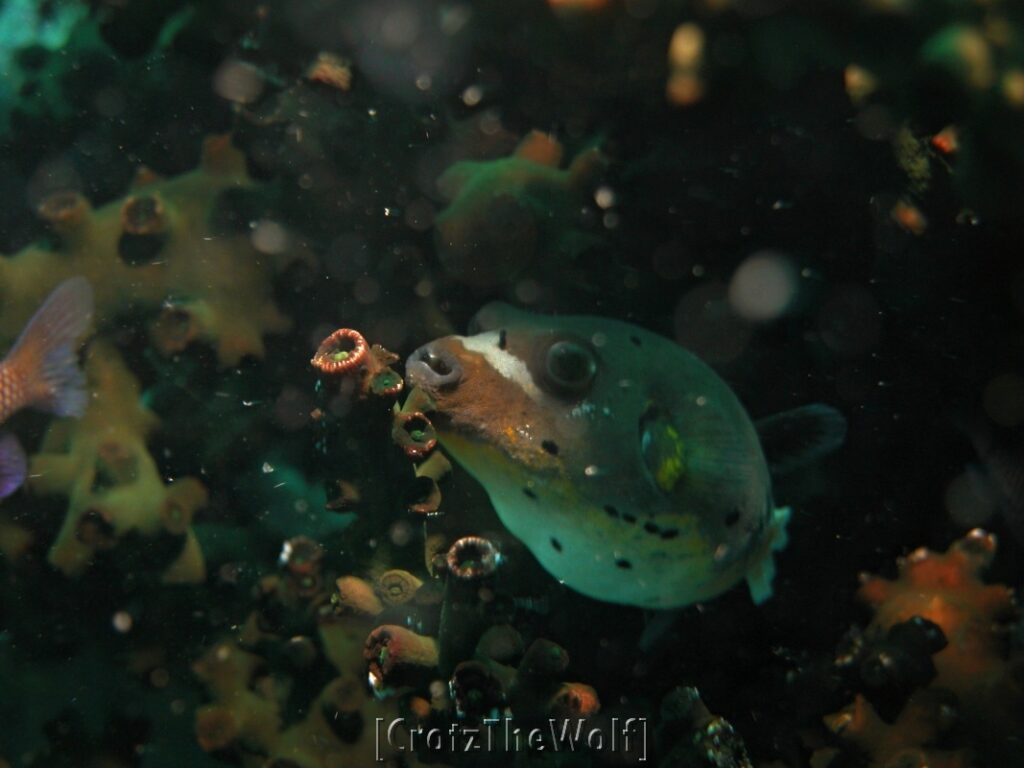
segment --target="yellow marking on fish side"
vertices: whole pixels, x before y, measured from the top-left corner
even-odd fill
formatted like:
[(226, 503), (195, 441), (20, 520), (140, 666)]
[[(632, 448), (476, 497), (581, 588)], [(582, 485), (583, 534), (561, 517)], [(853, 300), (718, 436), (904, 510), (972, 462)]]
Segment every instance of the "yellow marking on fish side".
[(655, 477), (660, 488), (667, 492), (672, 490), (684, 472), (683, 451), (683, 443), (677, 431), (670, 426), (665, 429), (667, 436), (672, 442), (674, 451), (671, 455), (665, 457), (658, 467)]

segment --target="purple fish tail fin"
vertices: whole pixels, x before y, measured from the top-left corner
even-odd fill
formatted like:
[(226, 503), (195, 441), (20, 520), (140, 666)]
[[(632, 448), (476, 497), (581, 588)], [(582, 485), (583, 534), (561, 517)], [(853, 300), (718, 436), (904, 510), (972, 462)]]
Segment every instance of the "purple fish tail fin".
[(15, 436), (9, 433), (0, 433), (0, 499), (4, 499), (12, 494), (23, 484), (27, 474), (27, 462), (25, 454), (19, 442)]
[(78, 364), (77, 352), (80, 339), (88, 329), (93, 311), (93, 294), (89, 283), (84, 277), (73, 277), (60, 284), (51, 294), (29, 322), (6, 359), (17, 369), (33, 395), (29, 404), (60, 416), (82, 416), (87, 403), (86, 379)]

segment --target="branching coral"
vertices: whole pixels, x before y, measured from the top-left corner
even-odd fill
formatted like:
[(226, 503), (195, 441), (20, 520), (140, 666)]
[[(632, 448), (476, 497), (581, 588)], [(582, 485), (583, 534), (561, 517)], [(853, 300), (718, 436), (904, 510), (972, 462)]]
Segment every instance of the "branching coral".
[(102, 325), (128, 309), (140, 309), (158, 315), (152, 328), (153, 343), (165, 353), (180, 351), (195, 339), (213, 344), (221, 365), (236, 365), (245, 355), (263, 356), (263, 334), (285, 332), (290, 324), (273, 303), (270, 277), (293, 257), (293, 252), (260, 253), (245, 235), (220, 233), (210, 220), (224, 192), (252, 187), (242, 154), (233, 148), (227, 135), (207, 138), (198, 170), (165, 181), (144, 173), (129, 197), (94, 210), (79, 193), (59, 192), (42, 201), (40, 212), (50, 223), (60, 242), (54, 250), (38, 243), (0, 261), (0, 340), (9, 341), (55, 284), (75, 274), (89, 278), (95, 293), (97, 322)]
[(469, 536), (455, 541), (446, 557), (438, 551), (439, 563), (434, 576), (444, 574), (445, 586), (438, 605), (438, 591), (412, 574), (394, 570), (381, 573), (375, 584), (353, 575), (337, 580), (337, 592), (332, 599), (337, 614), (320, 625), (326, 652), (334, 665), (347, 671), (356, 648), (353, 637), (361, 622), (374, 622), (359, 650), (362, 663), (361, 676), (367, 676), (376, 697), (397, 702), (417, 722), (446, 729), (455, 721), (478, 723), (485, 717), (514, 717), (519, 725), (549, 718), (583, 719), (599, 714), (600, 704), (596, 691), (587, 684), (564, 681), (569, 654), (553, 641), (538, 638), (527, 648), (500, 605), (516, 602), (510, 596), (496, 594), (493, 579), (501, 563), (495, 545), (482, 537)]
[[(884, 634), (895, 626), (919, 617), (936, 624), (944, 634), (948, 644), (934, 655), (935, 677), (930, 685), (913, 693), (892, 724), (883, 723), (866, 699), (859, 696), (849, 708), (826, 718), (826, 722), (843, 740), (870, 754), (873, 766), (893, 766), (896, 759), (917, 761), (898, 764), (957, 766), (984, 764), (1006, 764), (1014, 750), (1024, 709), (1024, 661), (1009, 650), (1008, 633), (1016, 612), (1011, 590), (1005, 586), (984, 584), (980, 574), (991, 562), (996, 550), (995, 536), (976, 529), (941, 554), (921, 548), (899, 562), (899, 577), (894, 580), (864, 575), (859, 595), (875, 612), (866, 636)], [(948, 735), (956, 725), (958, 737), (953, 751), (937, 747), (941, 737)], [(820, 753), (816, 765), (829, 765), (825, 755)]]
[(462, 161), (449, 168), (438, 180), (438, 188), (452, 201), (435, 219), (435, 240), (439, 257), (446, 270), (457, 279), (473, 285), (493, 286), (514, 278), (538, 256), (572, 257), (600, 241), (579, 227), (579, 214), (588, 193), (605, 167), (605, 160), (597, 149), (589, 149), (577, 155), (567, 169), (560, 169), (563, 147), (549, 135), (534, 131), (524, 138), (512, 156), (488, 161)]
[[(910, 698), (893, 724), (883, 721), (863, 696), (858, 695), (852, 704), (827, 718), (827, 726), (847, 743), (854, 745), (870, 757), (872, 767), (903, 766), (910, 768), (967, 768), (974, 764), (963, 750), (943, 750), (934, 746), (955, 724), (955, 707), (936, 690), (926, 689)], [(829, 766), (836, 753), (831, 750), (823, 750), (816, 754), (813, 764), (816, 768)]]
[[(214, 701), (196, 712), (196, 736), (203, 749), (210, 752), (233, 751), (242, 757), (244, 765), (290, 765), (305, 768), (329, 768), (346, 765), (371, 765), (377, 758), (374, 741), (374, 721), (379, 717), (390, 723), (398, 717), (393, 703), (379, 701), (367, 695), (362, 681), (351, 674), (343, 673), (329, 682), (310, 705), (304, 719), (284, 727), (282, 713), (288, 692), (288, 682), (267, 674), (263, 657), (245, 650), (238, 643), (227, 641), (214, 646), (194, 665), (195, 672), (204, 683)], [(386, 743), (381, 746), (380, 760), (393, 757), (392, 750)]]
[[(284, 574), (264, 576), (257, 588), (258, 605), (236, 637), (217, 642), (193, 665), (194, 672), (206, 687), (212, 701), (196, 711), (196, 739), (205, 751), (227, 755), (247, 766), (298, 766), (302, 768), (338, 768), (349, 765), (369, 765), (394, 758), (397, 752), (384, 741), (378, 747), (374, 736), (377, 717), (390, 724), (399, 717), (394, 703), (370, 697), (363, 681), (362, 646), (374, 617), (382, 608), (371, 584), (350, 576), (340, 580), (332, 611), (319, 544), (301, 537), (285, 543), (282, 560)], [(338, 671), (300, 709), (300, 718), (291, 709), (291, 698), (300, 676), (309, 677), (325, 668), (324, 661)]]
[(98, 341), (91, 346), (85, 367), (92, 396), (87, 412), (82, 419), (57, 421), (49, 428), (38, 454), (31, 459), (29, 489), (40, 495), (67, 495), (68, 513), (48, 556), (52, 564), (68, 575), (79, 575), (90, 563), (97, 552), (112, 548), (130, 532), (149, 538), (161, 536), (180, 541), (180, 553), (163, 574), (165, 583), (195, 583), (205, 579), (203, 556), (190, 524), (194, 513), (206, 504), (206, 491), (196, 479), (186, 477), (166, 485), (145, 443), (158, 425), (157, 417), (139, 401), (139, 386), (113, 347)]

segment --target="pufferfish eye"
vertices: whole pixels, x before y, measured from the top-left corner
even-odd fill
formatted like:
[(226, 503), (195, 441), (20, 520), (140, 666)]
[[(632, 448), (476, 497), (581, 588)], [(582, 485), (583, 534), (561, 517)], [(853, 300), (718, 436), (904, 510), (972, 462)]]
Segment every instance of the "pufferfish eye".
[(545, 379), (551, 390), (559, 394), (571, 395), (580, 394), (588, 390), (596, 374), (597, 362), (595, 354), (584, 342), (568, 339), (561, 339), (553, 342), (547, 349), (544, 366)]

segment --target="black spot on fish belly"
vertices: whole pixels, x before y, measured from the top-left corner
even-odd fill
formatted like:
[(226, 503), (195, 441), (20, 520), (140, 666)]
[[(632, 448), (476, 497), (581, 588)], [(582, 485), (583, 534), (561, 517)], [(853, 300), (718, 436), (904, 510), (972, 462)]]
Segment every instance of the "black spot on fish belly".
[(659, 533), (660, 529), (657, 525), (651, 522), (644, 523), (644, 529), (647, 533), (655, 534)]
[(528, 487), (524, 487), (523, 492), (528, 498), (536, 500), (537, 496), (536, 493)]
[(558, 455), (559, 450), (558, 446), (554, 441), (550, 440), (544, 440), (541, 445), (543, 449), (547, 452), (552, 455)]
[(616, 566), (622, 569), (628, 569), (632, 568), (632, 564), (629, 560), (622, 558), (616, 560)]
[(553, 548), (558, 552), (562, 552), (562, 546), (560, 542), (555, 538), (551, 538), (550, 542)]
[(678, 536), (678, 530), (673, 528), (674, 529), (666, 529), (662, 530), (660, 534), (661, 538), (666, 539), (672, 539)]
[(731, 527), (735, 525), (739, 522), (740, 518), (740, 512), (738, 509), (734, 509), (728, 513), (724, 520), (724, 522), (727, 527)]
[(642, 342), (641, 342), (640, 338), (634, 335), (630, 335), (630, 340), (634, 345), (638, 347), (642, 346)]
[(618, 510), (612, 505), (605, 505), (604, 508), (605, 512), (612, 518), (618, 518), (619, 514)]

